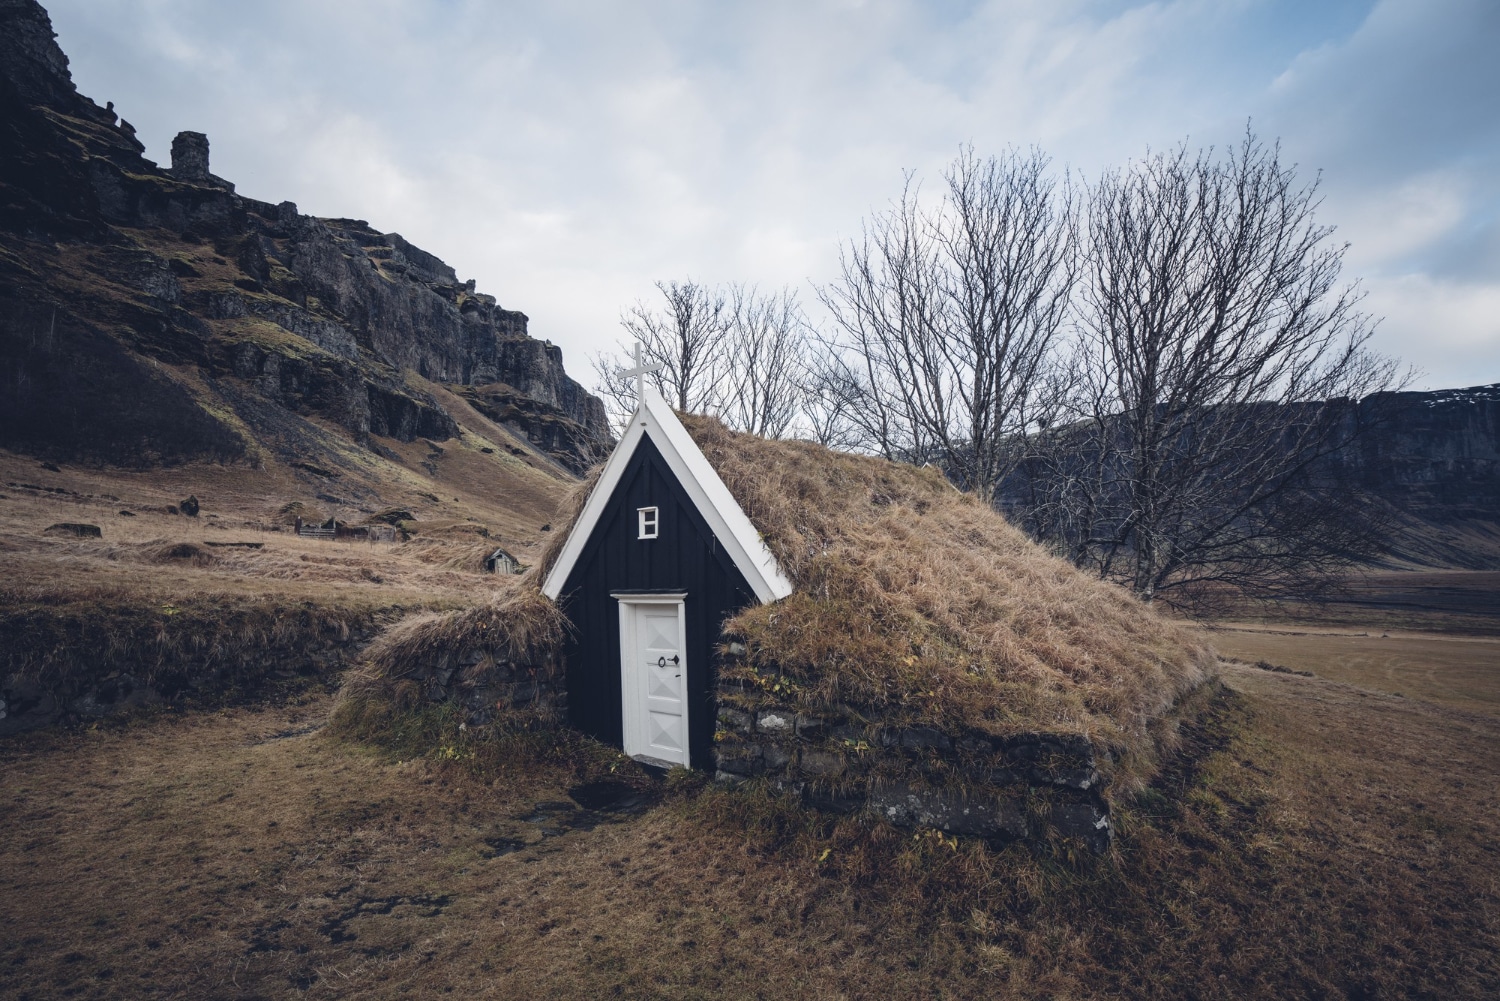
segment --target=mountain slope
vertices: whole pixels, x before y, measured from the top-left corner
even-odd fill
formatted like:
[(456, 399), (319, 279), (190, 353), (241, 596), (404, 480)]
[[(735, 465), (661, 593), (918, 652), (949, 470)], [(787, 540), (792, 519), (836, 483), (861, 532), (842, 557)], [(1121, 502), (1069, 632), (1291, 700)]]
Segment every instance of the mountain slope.
[(451, 386), (491, 422), (486, 455), (522, 453), (541, 465), (577, 473), (594, 462), (609, 441), (602, 405), (565, 374), (559, 348), (528, 336), (526, 315), (502, 308), (437, 258), (360, 220), (309, 218), (288, 201), (275, 205), (243, 197), (209, 170), (207, 137), (180, 133), (166, 171), (147, 159), (129, 124), (76, 92), (45, 12), (34, 0), (0, 0), (0, 386), (0, 446), (52, 461), (144, 468), (188, 462), (343, 464), (377, 459), (407, 466), (397, 443), (463, 441), (469, 432), (435, 396), (431, 384)]

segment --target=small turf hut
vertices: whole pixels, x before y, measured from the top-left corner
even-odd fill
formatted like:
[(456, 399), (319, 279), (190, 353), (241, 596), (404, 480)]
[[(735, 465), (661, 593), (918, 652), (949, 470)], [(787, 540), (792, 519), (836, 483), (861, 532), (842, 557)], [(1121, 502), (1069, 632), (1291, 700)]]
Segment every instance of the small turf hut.
[(945, 800), (916, 793), (917, 786), (969, 789), (975, 784), (1051, 787), (1088, 825), (1104, 822), (1103, 785), (1129, 788), (1153, 774), (1161, 748), (1173, 739), (1172, 709), (1205, 679), (1213, 657), (1191, 630), (1039, 548), (992, 509), (954, 488), (936, 471), (729, 432), (715, 419), (677, 415), (649, 390), (627, 433), (537, 567), (541, 587), (573, 625), (564, 660), (570, 719), (583, 729), (640, 757), (714, 770), (723, 780), (763, 776), (783, 785), (823, 790), (822, 802), (865, 804), (895, 819), (988, 831), (1026, 826), (1018, 805), (977, 809), (967, 792)]
[(624, 434), (599, 474), (555, 555), (550, 555), (541, 591), (559, 604), (573, 627), (565, 654), (569, 714), (575, 725), (650, 764), (704, 766), (710, 762), (717, 715), (715, 655), (724, 621), (748, 605), (787, 598), (793, 587), (751, 522), (681, 422), (659, 394), (647, 386)]
[(497, 707), (551, 705), (579, 728), (644, 759), (704, 769), (729, 782), (758, 778), (830, 809), (869, 809), (897, 823), (996, 837), (1036, 837), (1055, 830), (1107, 844), (1110, 798), (1149, 779), (1175, 738), (1176, 717), (1208, 675), (1214, 656), (1191, 629), (1045, 551), (982, 502), (951, 487), (938, 471), (730, 432), (712, 418), (677, 415), (650, 390), (610, 459), (576, 492), (549, 549), (490, 606), (405, 622), (371, 649), (376, 675), (427, 698), (459, 700), (480, 723)]

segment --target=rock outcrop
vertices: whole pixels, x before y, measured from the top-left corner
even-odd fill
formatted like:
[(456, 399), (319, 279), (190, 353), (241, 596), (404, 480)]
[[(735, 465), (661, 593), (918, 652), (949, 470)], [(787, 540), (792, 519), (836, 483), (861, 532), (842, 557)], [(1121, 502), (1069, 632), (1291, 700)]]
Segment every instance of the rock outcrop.
[(1500, 383), (1463, 389), (1378, 394), (1361, 402), (1361, 409), (1379, 410), (1375, 428), (1353, 448), (1342, 451), (1335, 459), (1363, 488), (1405, 508), (1439, 520), (1474, 518), (1500, 519)]
[(1328, 464), (1331, 470), (1390, 507), (1396, 522), (1390, 554), (1395, 561), (1423, 566), (1483, 570), (1500, 569), (1500, 383), (1463, 389), (1375, 394), (1358, 405), (1373, 429), (1353, 446), (1334, 454)]
[(525, 314), (503, 308), (437, 257), (359, 220), (306, 217), (290, 202), (275, 204), (244, 197), (210, 170), (208, 136), (194, 131), (178, 134), (167, 171), (148, 160), (130, 125), (76, 92), (46, 13), (34, 0), (0, 0), (0, 380), (16, 390), (0, 397), (0, 444), (50, 458), (141, 465), (201, 458), (225, 460), (245, 457), (258, 427), (277, 424), (275, 409), (334, 423), (359, 444), (379, 448), (377, 438), (442, 440), (457, 433), (457, 422), (409, 374), (456, 387), (501, 387), (529, 417), (522, 429), (550, 428), (527, 440), (575, 472), (597, 461), (610, 439), (603, 405), (566, 374), (558, 347), (529, 337)]

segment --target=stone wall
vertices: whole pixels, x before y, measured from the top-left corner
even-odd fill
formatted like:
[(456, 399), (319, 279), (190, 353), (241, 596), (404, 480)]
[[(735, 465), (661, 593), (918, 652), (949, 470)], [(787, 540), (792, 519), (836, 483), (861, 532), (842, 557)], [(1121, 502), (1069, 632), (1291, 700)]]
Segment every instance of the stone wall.
[(454, 701), (465, 710), (470, 726), (491, 723), (498, 714), (515, 709), (551, 709), (565, 714), (567, 705), (565, 676), (560, 658), (550, 658), (537, 663), (519, 663), (489, 650), (476, 647), (455, 655), (443, 653), (403, 678), (416, 684), (427, 700), (437, 703)]
[(223, 704), (264, 696), (268, 691), (330, 681), (351, 665), (379, 628), (380, 613), (329, 608), (232, 607), (210, 601), (185, 603), (181, 606), (81, 603), (56, 606), (22, 606), (0, 609), (0, 737), (53, 724), (97, 719), (145, 706), (169, 703)]
[(949, 733), (933, 727), (891, 725), (854, 712), (812, 715), (767, 698), (764, 689), (735, 679), (734, 672), (721, 672), (714, 764), (717, 781), (735, 785), (755, 778), (800, 796), (811, 806), (837, 812), (870, 811), (901, 827), (929, 826), (953, 833), (995, 840), (1045, 839), (1054, 834), (1081, 839), (1094, 851), (1107, 851), (1113, 835), (1101, 774), (1090, 741), (1079, 735), (1031, 732), (1000, 738), (977, 733)]
[[(734, 786), (754, 779), (797, 795), (811, 807), (838, 812), (870, 811), (901, 827), (932, 827), (954, 834), (1000, 841), (1066, 836), (1079, 839), (1095, 852), (1107, 851), (1113, 836), (1108, 806), (1101, 793), (1104, 783), (1091, 743), (1080, 735), (1031, 732), (998, 738), (976, 733), (949, 733), (933, 727), (893, 725), (852, 712), (812, 715), (767, 697), (764, 689), (735, 679), (733, 672), (721, 672), (713, 765), (716, 780)], [(398, 680), (415, 686), (425, 701), (460, 704), (470, 725), (486, 725), (508, 710), (544, 708), (567, 714), (565, 664), (560, 657), (522, 664), (479, 646), (459, 652), (438, 654)]]

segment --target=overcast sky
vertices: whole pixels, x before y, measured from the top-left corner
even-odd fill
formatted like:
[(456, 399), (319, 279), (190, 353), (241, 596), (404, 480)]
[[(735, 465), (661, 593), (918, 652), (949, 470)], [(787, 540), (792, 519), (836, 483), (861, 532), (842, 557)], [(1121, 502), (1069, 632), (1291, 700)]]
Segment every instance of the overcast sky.
[(1035, 144), (1084, 176), (1182, 141), (1223, 147), (1252, 124), (1309, 178), (1323, 171), (1321, 219), (1351, 244), (1345, 276), (1362, 280), (1368, 311), (1383, 318), (1374, 345), (1423, 370), (1417, 386), (1437, 389), (1500, 381), (1500, 9), (1496, 0), (1190, 0), (1141, 4), (1095, 0), (851, 0), (507, 3), (476, 0), (45, 0), (81, 92), (116, 109), (137, 127), (150, 157), (166, 164), (173, 135), (188, 128), (211, 136), (213, 170), (255, 199), (295, 201), (306, 214), (359, 217), (437, 254), (506, 306), (529, 314), (532, 334), (562, 345), (570, 373), (591, 385), (588, 357), (618, 339), (620, 309), (671, 277), (797, 286), (816, 319), (813, 285), (833, 277), (840, 243), (899, 191), (904, 169), (934, 180), (963, 143), (982, 153)]

